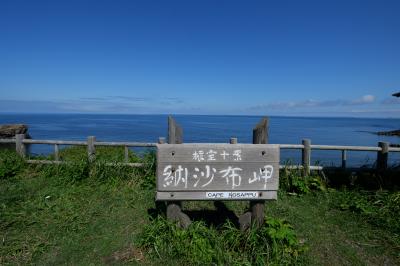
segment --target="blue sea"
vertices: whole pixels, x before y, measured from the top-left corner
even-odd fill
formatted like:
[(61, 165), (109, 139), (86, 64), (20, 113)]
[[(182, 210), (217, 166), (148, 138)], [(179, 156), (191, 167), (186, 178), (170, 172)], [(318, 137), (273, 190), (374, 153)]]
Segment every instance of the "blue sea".
[[(0, 114), (0, 124), (23, 123), (29, 125), (29, 134), (35, 139), (76, 140), (86, 140), (87, 136), (96, 136), (97, 140), (108, 141), (124, 141), (157, 142), (159, 137), (167, 137), (167, 115), (121, 115), (99, 114), (94, 115), (84, 114)], [(299, 117), (270, 117), (269, 142), (277, 144), (301, 144), (302, 139), (306, 138), (311, 139), (312, 144), (351, 145), (376, 146), (379, 141), (387, 141), (393, 143), (400, 143), (400, 137), (378, 136), (372, 132), (400, 129), (400, 119), (356, 118), (321, 118)], [(175, 115), (175, 119), (182, 126), (184, 135), (184, 142), (198, 142), (227, 143), (231, 137), (237, 137), (240, 143), (252, 143), (252, 130), (262, 117), (256, 116), (221, 116), (199, 115)], [(341, 161), (341, 151), (312, 151), (312, 162), (321, 165), (339, 165)], [(376, 152), (348, 152), (348, 165), (358, 166), (366, 164), (372, 164), (376, 158)], [(281, 163), (290, 160), (295, 163), (300, 163), (301, 152), (293, 150), (282, 150), (281, 155)], [(52, 152), (53, 147), (44, 145), (32, 145), (31, 152), (35, 154), (46, 154)], [(400, 153), (390, 153), (389, 160), (393, 163), (400, 163)]]

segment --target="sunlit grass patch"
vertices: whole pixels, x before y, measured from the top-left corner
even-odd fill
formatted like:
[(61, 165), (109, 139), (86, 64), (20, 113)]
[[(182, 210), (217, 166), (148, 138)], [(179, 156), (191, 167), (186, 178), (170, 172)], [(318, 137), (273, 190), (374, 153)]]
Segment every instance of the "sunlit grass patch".
[(302, 256), (307, 248), (300, 243), (291, 225), (281, 219), (268, 218), (263, 226), (258, 229), (253, 228), (245, 232), (241, 232), (240, 230), (227, 220), (220, 228), (208, 227), (204, 222), (198, 221), (191, 224), (188, 229), (181, 229), (161, 216), (159, 216), (146, 225), (137, 242), (138, 247), (145, 248), (148, 257), (158, 260), (178, 260), (184, 263), (195, 265), (264, 265), (268, 264), (273, 265), (284, 265), (305, 262), (305, 257)]

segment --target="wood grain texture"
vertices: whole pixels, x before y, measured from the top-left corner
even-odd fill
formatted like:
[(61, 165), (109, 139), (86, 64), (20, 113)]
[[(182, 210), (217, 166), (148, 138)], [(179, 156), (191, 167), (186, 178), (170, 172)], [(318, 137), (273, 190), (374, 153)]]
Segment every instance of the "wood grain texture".
[(302, 150), (302, 159), (303, 171), (303, 175), (306, 176), (310, 174), (310, 169), (311, 151), (311, 140), (309, 139), (304, 139), (303, 138), (302, 143), (304, 147)]
[[(253, 144), (267, 144), (269, 141), (269, 122), (268, 118), (263, 118), (256, 126), (253, 130)], [(251, 223), (252, 225), (257, 227), (258, 229), (264, 222), (264, 217), (265, 201), (261, 200), (250, 201), (251, 219)], [(244, 225), (240, 227), (245, 227), (245, 225)], [(279, 172), (278, 175), (279, 177)]]
[(25, 134), (16, 134), (15, 138), (16, 144), (16, 151), (20, 156), (25, 158), (27, 153), (25, 145), (23, 142), (23, 141), (25, 138)]
[(127, 163), (129, 162), (129, 150), (128, 146), (124, 146), (124, 162)]
[(253, 130), (253, 144), (267, 144), (268, 142), (269, 135), (268, 131), (269, 127), (269, 119), (266, 117), (264, 117), (255, 127)]
[(389, 147), (389, 143), (387, 142), (379, 142), (378, 145), (381, 149), (382, 150), (377, 153), (377, 170), (379, 171), (383, 171), (387, 169), (388, 167), (388, 161)]
[(341, 166), (344, 170), (346, 168), (347, 162), (346, 164), (347, 160), (347, 152), (346, 150), (342, 150), (342, 162)]
[(88, 158), (90, 162), (94, 162), (96, 158), (95, 151), (96, 151), (95, 147), (96, 137), (94, 136), (89, 136), (87, 139), (87, 148)]
[(247, 230), (251, 227), (252, 216), (252, 212), (250, 211), (248, 211), (243, 214), (239, 216), (239, 226), (241, 231), (243, 232)]
[[(181, 201), (167, 201), (166, 212), (167, 219), (174, 222), (178, 222), (181, 227), (186, 228), (190, 225), (191, 222), (189, 217), (184, 213), (182, 212), (181, 207)], [(181, 127), (175, 121), (172, 116), (168, 116), (168, 144), (181, 144), (183, 141), (183, 132)], [(159, 161), (159, 156), (157, 152), (157, 161)], [(160, 139), (160, 143), (164, 142)]]
[[(219, 190), (223, 191), (258, 190), (278, 190), (279, 182), (279, 163), (261, 162), (257, 162), (241, 163), (237, 165), (229, 163), (211, 163), (206, 165), (198, 163), (187, 163), (183, 164), (175, 163), (167, 163), (159, 162), (157, 172), (157, 191), (192, 191)], [(272, 172), (269, 178), (263, 178), (261, 172), (263, 168), (267, 172)], [(230, 176), (234, 173), (235, 177)]]
[[(193, 191), (216, 190), (226, 191), (239, 190), (277, 190), (279, 183), (279, 145), (253, 144), (180, 144), (176, 145), (168, 144), (159, 144), (157, 152), (157, 191)], [(239, 175), (234, 181), (230, 176), (226, 176), (226, 170), (229, 168)], [(229, 156), (223, 157), (224, 152), (231, 155), (237, 150), (241, 151), (240, 155), (241, 161), (237, 160), (237, 157)], [(204, 160), (194, 159), (192, 154), (204, 151)], [(211, 150), (214, 151), (214, 160), (207, 160), (206, 153)], [(272, 175), (265, 181), (266, 178), (262, 178), (264, 171), (268, 173), (272, 171)]]
[[(160, 162), (169, 162), (173, 163), (178, 162), (180, 163), (191, 162), (207, 163), (212, 162), (228, 162), (237, 163), (237, 158), (233, 155), (237, 150), (241, 150), (240, 156), (243, 162), (279, 162), (280, 158), (279, 145), (273, 144), (197, 144), (181, 144), (177, 145), (165, 144), (157, 144), (157, 148), (158, 158)], [(194, 152), (203, 151), (203, 156), (204, 160), (194, 160)], [(214, 155), (215, 160), (209, 160), (210, 151), (216, 152), (215, 157)], [(224, 151), (230, 155), (222, 156)]]
[(54, 147), (54, 153), (55, 161), (60, 161), (59, 149), (59, 145), (57, 144), (55, 144)]
[(169, 116), (168, 119), (168, 143), (171, 144), (179, 144), (183, 143), (183, 131), (180, 125), (178, 125), (174, 118), (171, 116)]
[(167, 216), (170, 221), (177, 223), (179, 227), (187, 229), (191, 223), (191, 221), (187, 214), (186, 214), (181, 211), (181, 207), (179, 202), (168, 202), (167, 209)]

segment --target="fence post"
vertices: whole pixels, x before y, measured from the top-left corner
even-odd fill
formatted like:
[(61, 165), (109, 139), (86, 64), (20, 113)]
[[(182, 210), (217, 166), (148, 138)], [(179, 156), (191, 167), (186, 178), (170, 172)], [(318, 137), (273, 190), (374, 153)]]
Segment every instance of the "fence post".
[(94, 162), (96, 157), (95, 152), (95, 147), (94, 143), (96, 142), (96, 137), (94, 136), (89, 136), (87, 139), (87, 149), (89, 162)]
[(60, 145), (56, 144), (54, 146), (54, 151), (55, 161), (60, 161), (59, 150), (59, 146)]
[(127, 163), (129, 162), (129, 150), (128, 146), (124, 146), (124, 162)]
[(168, 119), (168, 143), (171, 144), (182, 144), (183, 142), (183, 132), (181, 127), (176, 123), (175, 119), (171, 116), (169, 116)]
[(158, 144), (165, 144), (165, 138), (163, 137), (159, 137)]
[(25, 158), (26, 156), (26, 148), (24, 143), (23, 142), (24, 138), (25, 140), (25, 134), (16, 134), (15, 138), (16, 140), (16, 151), (21, 157)]
[[(182, 212), (181, 207), (181, 201), (167, 201), (167, 208), (166, 212), (167, 216), (167, 219), (174, 222), (178, 222), (180, 227), (187, 228), (191, 224), (191, 220), (186, 214)], [(175, 121), (172, 116), (168, 116), (168, 144), (183, 144), (183, 132), (181, 127)]]
[(302, 150), (302, 159), (303, 171), (303, 175), (306, 176), (310, 174), (310, 167), (311, 153), (311, 149), (310, 144), (311, 146), (311, 140), (309, 139), (304, 139), (302, 140), (302, 144), (304, 147)]
[(342, 169), (345, 169), (346, 168), (347, 156), (347, 152), (346, 150), (342, 150)]
[(380, 171), (385, 171), (388, 167), (388, 159), (389, 147), (389, 143), (387, 142), (378, 142), (378, 145), (381, 149), (381, 151), (378, 151), (377, 156), (377, 170)]
[[(253, 130), (253, 144), (267, 144), (269, 141), (268, 137), (269, 121), (267, 117), (265, 117), (259, 122)], [(256, 227), (257, 228), (261, 227), (264, 222), (264, 213), (265, 201), (263, 200), (255, 200), (257, 201), (252, 201), (250, 202), (251, 214), (252, 212), (251, 221), (252, 225)]]

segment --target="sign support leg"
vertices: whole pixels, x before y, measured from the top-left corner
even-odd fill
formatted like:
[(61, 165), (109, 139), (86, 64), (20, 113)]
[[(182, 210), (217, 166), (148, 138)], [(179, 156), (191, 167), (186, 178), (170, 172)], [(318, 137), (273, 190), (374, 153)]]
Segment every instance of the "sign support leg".
[[(262, 200), (258, 201), (250, 201), (250, 211), (245, 213), (239, 217), (240, 229), (243, 231), (247, 230), (251, 225), (257, 228), (261, 227), (264, 222), (264, 217), (265, 201)], [(253, 144), (268, 144), (268, 128), (269, 122), (267, 117), (264, 117), (256, 126), (253, 130)]]
[[(177, 222), (181, 228), (187, 228), (191, 224), (191, 220), (186, 214), (182, 212), (181, 208), (182, 204), (180, 201), (168, 201), (167, 204), (166, 211), (167, 219), (173, 222)], [(183, 133), (182, 128), (178, 125), (173, 117), (169, 115), (168, 120), (168, 144), (183, 144)]]

